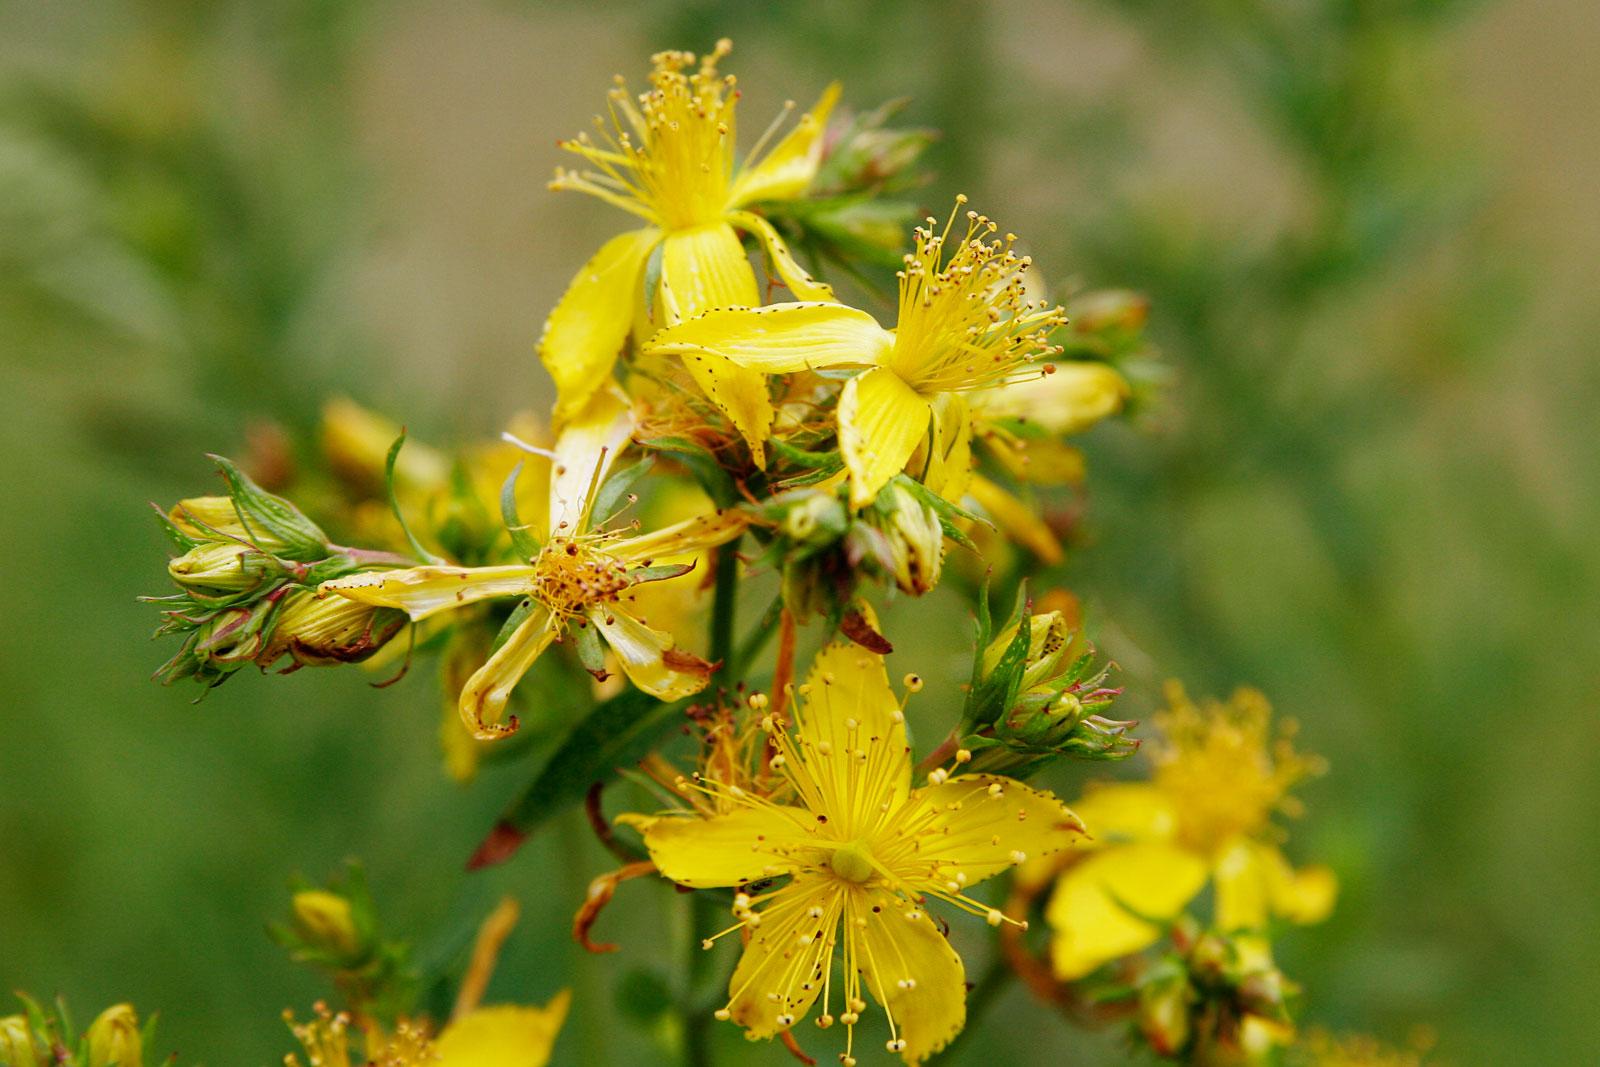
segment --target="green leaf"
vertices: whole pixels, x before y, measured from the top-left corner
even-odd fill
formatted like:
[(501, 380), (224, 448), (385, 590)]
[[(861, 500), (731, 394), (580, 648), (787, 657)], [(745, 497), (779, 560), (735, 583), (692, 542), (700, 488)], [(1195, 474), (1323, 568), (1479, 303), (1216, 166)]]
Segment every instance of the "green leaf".
[(664, 703), (641, 691), (630, 688), (595, 707), (571, 732), (503, 816), (496, 833), (512, 832), (519, 840), (534, 832), (567, 807), (580, 801), (595, 783), (612, 780), (620, 769), (637, 763), (682, 721), (682, 710), (687, 702)]
[(388, 503), (414, 554), (422, 561), (442, 566), (446, 561), (430, 552), (419, 542), (409, 527), (399, 505), (395, 487), (395, 472), (398, 456), (406, 440), (406, 434), (403, 430), (391, 447), (387, 455), (385, 469), (385, 487)]

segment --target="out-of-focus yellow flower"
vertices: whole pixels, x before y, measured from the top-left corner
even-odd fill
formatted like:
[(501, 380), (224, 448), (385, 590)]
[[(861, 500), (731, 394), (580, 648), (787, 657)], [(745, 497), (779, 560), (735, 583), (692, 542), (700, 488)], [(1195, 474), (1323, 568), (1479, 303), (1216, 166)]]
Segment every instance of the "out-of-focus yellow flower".
[[(819, 165), (826, 122), (840, 90), (833, 84), (789, 133), (772, 145), (775, 123), (740, 163), (735, 150), (736, 93), (732, 77), (719, 74), (717, 64), (732, 48), (724, 39), (697, 66), (692, 52), (670, 51), (652, 56), (651, 90), (634, 98), (621, 83), (610, 94), (611, 123), (596, 119), (597, 138), (585, 134), (561, 144), (592, 168), (581, 171), (558, 170), (550, 188), (582, 191), (643, 219), (648, 225), (611, 239), (580, 271), (547, 320), (538, 350), (558, 389), (557, 420), (561, 423), (579, 411), (608, 379), (620, 348), (636, 324), (640, 334), (714, 307), (759, 305), (760, 289), (738, 234), (743, 230), (761, 241), (778, 276), (801, 300), (831, 300), (831, 289), (811, 279), (795, 262), (771, 223), (747, 208), (756, 203), (803, 197)], [(721, 405), (758, 455), (774, 416), (761, 375), (710, 357), (687, 362), (689, 371), (706, 394)], [(659, 278), (647, 292), (645, 263), (660, 249)]]
[[(1128, 393), (1127, 381), (1110, 365), (1093, 362), (1057, 362), (1052, 373), (1040, 381), (1013, 382), (973, 397), (974, 435), (997, 466), (1017, 482), (1045, 486), (1078, 485), (1085, 475), (1083, 454), (1062, 437), (1082, 432), (1120, 411)], [(1064, 555), (1057, 533), (1038, 515), (1038, 510), (999, 483), (982, 475), (973, 475), (966, 493), (1000, 533), (1023, 545), (1046, 564), (1057, 564)], [(985, 548), (981, 529), (973, 536)]]
[(124, 1003), (106, 1009), (92, 1023), (87, 1032), (89, 1067), (143, 1067), (143, 1043), (138, 1018), (132, 1005)]
[(0, 1017), (0, 1063), (12, 1067), (40, 1067), (45, 1060), (45, 1054), (36, 1040), (27, 1018), (21, 1015)]
[[(461, 450), (454, 463), (444, 453), (409, 438), (395, 462), (394, 489), (398, 504), (413, 522), (447, 549), (474, 555), (503, 546), (503, 531), (499, 523), (501, 491), (506, 479), (527, 454), (503, 439), (476, 443)], [(398, 423), (344, 398), (337, 398), (324, 405), (321, 436), (322, 450), (330, 466), (356, 495), (345, 520), (360, 543), (406, 551), (409, 545), (385, 495), (385, 477), (388, 452), (404, 430)], [(523, 519), (542, 519), (545, 503), (542, 483), (531, 477), (520, 480), (515, 496)], [(514, 437), (527, 441), (539, 439), (541, 427), (530, 414), (515, 415), (508, 430)]]
[(960, 451), (970, 434), (970, 416), (964, 395), (1047, 374), (1051, 366), (1029, 369), (1032, 362), (1060, 351), (1048, 341), (1049, 332), (1065, 321), (1060, 308), (1027, 300), (1023, 277), (1031, 261), (1012, 252), (1015, 235), (989, 240), (999, 228), (986, 217), (968, 211), (966, 233), (950, 244), (955, 212), (941, 232), (934, 219), (914, 231), (915, 245), (900, 273), (898, 326), (886, 331), (866, 312), (833, 303), (789, 303), (754, 309), (715, 310), (662, 331), (647, 345), (647, 352), (678, 354), (688, 361), (718, 359), (769, 374), (854, 364), (870, 368), (845, 384), (837, 409), (839, 447), (850, 473), (852, 504), (863, 507), (904, 467), (932, 429), (949, 451)]
[(1311, 1030), (1296, 1044), (1287, 1061), (1295, 1067), (1422, 1067), (1425, 1056), (1433, 1044), (1432, 1034), (1423, 1029), (1416, 1033), (1405, 1048), (1394, 1047), (1367, 1035), (1348, 1035), (1336, 1036), (1321, 1030)]
[[(284, 1016), (312, 1067), (544, 1067), (547, 1063), (569, 1008), (570, 995), (564, 990), (543, 1007), (501, 1005), (478, 1008), (454, 1019), (432, 1040), (424, 1026), (402, 1020), (392, 1034), (373, 1035), (366, 1040), (367, 1056), (353, 1051), (349, 1016), (331, 1013), (323, 1004), (316, 1005), (314, 1019), (298, 1024), (287, 1012)], [(284, 1059), (288, 1067), (301, 1067), (300, 1056), (292, 1054)]]
[(632, 683), (661, 699), (675, 699), (705, 687), (711, 665), (678, 647), (672, 634), (645, 625), (632, 610), (632, 588), (640, 582), (676, 577), (687, 568), (652, 566), (656, 560), (717, 545), (741, 534), (749, 519), (742, 513), (729, 510), (701, 515), (651, 533), (635, 535), (589, 529), (595, 493), (632, 434), (632, 415), (624, 400), (608, 392), (596, 394), (588, 407), (570, 422), (557, 441), (551, 468), (548, 527), (533, 530), (543, 544), (529, 563), (481, 567), (434, 565), (366, 573), (323, 583), (319, 591), (372, 605), (402, 609), (415, 622), (491, 598), (526, 597), (530, 606), (523, 620), (462, 688), (457, 706), (462, 720), (477, 739), (493, 739), (515, 731), (517, 721), (501, 722), (511, 692), (545, 649), (570, 628), (591, 628), (609, 645)]
[(1176, 917), (1209, 882), (1215, 893), (1214, 926), (1226, 932), (1258, 931), (1273, 917), (1300, 923), (1320, 922), (1332, 908), (1337, 889), (1332, 872), (1322, 866), (1294, 870), (1274, 842), (1273, 814), (1300, 811), (1288, 790), (1299, 780), (1322, 769), (1320, 760), (1295, 753), (1287, 733), (1271, 734), (1271, 708), (1259, 692), (1242, 688), (1226, 703), (1194, 704), (1175, 682), (1168, 686), (1169, 709), (1155, 719), (1163, 740), (1146, 745), (1156, 766), (1152, 782), (1103, 785), (1090, 790), (1077, 806), (1096, 836), (1058, 881), (1045, 915), (1055, 932), (1051, 953), (1058, 978), (1079, 979), (1107, 961), (1144, 949), (1162, 936), (1158, 924)]
[[(1053, 796), (1000, 776), (931, 774), (928, 786), (915, 789), (901, 703), (890, 687), (882, 658), (844, 640), (818, 654), (791, 726), (770, 713), (761, 721), (774, 753), (769, 766), (781, 776), (770, 797), (703, 771), (690, 787), (714, 799), (713, 808), (625, 819), (640, 828), (652, 858), (666, 878), (693, 888), (735, 887), (734, 925), (716, 937), (742, 931), (748, 939), (718, 1018), (731, 1019), (759, 1039), (786, 1031), (821, 998), (820, 1027), (842, 1022), (848, 1030), (842, 1062), (854, 1065), (854, 1026), (867, 1009), (863, 988), (883, 1007), (890, 1031), (889, 1049), (916, 1064), (944, 1047), (965, 1023), (965, 989), (963, 964), (926, 910), (925, 898), (937, 899), (997, 924), (1010, 919), (966, 895), (966, 889), (1027, 859), (1066, 848), (1083, 829), (1075, 815)], [(776, 888), (750, 889), (752, 883), (786, 877)], [(842, 984), (836, 987), (832, 971), (836, 957), (842, 962)]]
[(1117, 370), (1105, 363), (1086, 361), (1054, 362), (1054, 371), (1043, 380), (1009, 383), (975, 396), (973, 404), (974, 416), (986, 421), (1013, 420), (1037, 427), (1051, 434), (1066, 435), (1080, 433), (1120, 411), (1129, 391), (1128, 383)]
[(345, 896), (324, 890), (313, 889), (296, 892), (291, 899), (291, 913), (297, 933), (308, 943), (326, 951), (331, 956), (346, 959), (354, 958), (362, 952), (364, 939), (356, 927), (351, 902)]

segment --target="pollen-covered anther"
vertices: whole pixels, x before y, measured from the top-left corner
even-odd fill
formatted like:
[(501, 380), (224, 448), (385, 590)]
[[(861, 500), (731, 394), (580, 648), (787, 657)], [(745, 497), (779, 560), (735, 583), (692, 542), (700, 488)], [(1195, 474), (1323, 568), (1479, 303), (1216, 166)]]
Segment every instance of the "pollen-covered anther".
[(887, 1050), (891, 1052), (898, 1053), (904, 1051), (907, 1045), (906, 1039), (900, 1038), (895, 1038), (887, 1041), (886, 1046)]
[(929, 773), (928, 778), (929, 784), (934, 786), (941, 785), (949, 778), (949, 772), (942, 768), (936, 768)]
[(903, 685), (908, 691), (913, 693), (920, 692), (924, 684), (923, 680), (919, 675), (912, 673), (907, 673), (903, 679)]
[(820, 1029), (826, 1029), (832, 1026), (835, 1020), (833, 1016), (827, 1013), (823, 1013), (814, 1020), (816, 1026)]
[(985, 916), (986, 922), (992, 927), (997, 927), (1001, 925), (1005, 918), (1003, 914), (997, 909), (990, 909)]
[(957, 751), (954, 758), (957, 764), (965, 764), (970, 762), (973, 757), (971, 751), (963, 748)]
[(713, 1014), (715, 1019), (719, 1021), (728, 1021), (731, 1017), (731, 1013), (729, 1009), (725, 1008), (718, 1008)]

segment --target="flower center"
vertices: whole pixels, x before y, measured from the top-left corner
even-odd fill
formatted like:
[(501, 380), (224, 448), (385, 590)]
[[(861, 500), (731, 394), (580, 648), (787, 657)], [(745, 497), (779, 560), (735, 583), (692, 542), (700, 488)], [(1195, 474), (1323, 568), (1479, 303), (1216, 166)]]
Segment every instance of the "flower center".
[(860, 842), (852, 842), (836, 849), (830, 858), (829, 865), (834, 874), (846, 881), (857, 884), (866, 883), (877, 871), (870, 851)]
[(557, 538), (547, 543), (534, 562), (533, 594), (558, 615), (580, 614), (590, 605), (613, 598), (632, 584), (625, 563), (581, 538)]
[[(906, 255), (901, 272), (898, 321), (889, 367), (921, 394), (984, 389), (1037, 376), (1044, 371), (1029, 364), (1060, 352), (1049, 340), (1050, 331), (1065, 321), (1060, 308), (1029, 300), (1024, 280), (1031, 261), (1012, 252), (1013, 234), (991, 240), (998, 227), (987, 217), (968, 211), (966, 235), (952, 234), (957, 215), (953, 213), (943, 232), (935, 232), (936, 220), (930, 218), (914, 231), (916, 250)], [(957, 197), (958, 212), (966, 197)]]

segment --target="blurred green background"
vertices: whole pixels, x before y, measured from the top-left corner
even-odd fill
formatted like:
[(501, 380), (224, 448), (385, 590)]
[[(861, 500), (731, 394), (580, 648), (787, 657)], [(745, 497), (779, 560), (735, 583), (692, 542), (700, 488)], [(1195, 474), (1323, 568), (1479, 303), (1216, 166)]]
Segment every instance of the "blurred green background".
[[(144, 641), (156, 614), (134, 597), (164, 591), (163, 542), (145, 506), (213, 487), (205, 450), (241, 453), (261, 419), (309, 431), (324, 395), (343, 390), (441, 443), (483, 435), (549, 395), (531, 350), (545, 312), (583, 258), (623, 221), (601, 205), (544, 190), (559, 138), (585, 128), (615, 70), (641, 82), (648, 52), (733, 36), (748, 129), (837, 76), (857, 106), (909, 94), (913, 121), (943, 128), (929, 208), (961, 189), (1026, 241), (1053, 281), (1147, 292), (1172, 388), (1139, 423), (1096, 430), (1082, 543), (1067, 569), (1141, 712), (1171, 674), (1206, 693), (1259, 684), (1330, 761), (1290, 851), (1335, 864), (1345, 892), (1332, 922), (1287, 938), (1280, 953), (1317, 1023), (1402, 1037), (1414, 1021), (1437, 1027), (1442, 1055), (1459, 1064), (1593, 1063), (1600, 1045), (1599, 724), (1600, 526), (1596, 264), (1600, 23), (1589, 0), (1277, 0), (743, 4), (336, 3), (331, 0), (64, 0), (0, 5), (0, 985), (68, 995), (81, 1015), (125, 997), (162, 1014), (161, 1042), (190, 1064), (275, 1064), (289, 1045), (277, 1013), (323, 994), (263, 936), (295, 870), (319, 878), (359, 853), (392, 927), (427, 932), (512, 890), (527, 906), (492, 995), (540, 1001), (568, 983), (579, 998), (557, 1062), (639, 1062), (654, 1055), (650, 1021), (631, 1026), (616, 989), (672, 970), (677, 905), (666, 886), (628, 886), (601, 927), (624, 951), (585, 960), (566, 932), (586, 880), (610, 864), (571, 818), (498, 870), (467, 878), (461, 861), (529, 768), (502, 764), (462, 791), (438, 771), (432, 672), (376, 692), (353, 670), (238, 679), (197, 707), (147, 678), (172, 649)], [(1012, 990), (960, 1062), (1115, 1062), (1117, 1037), (1071, 1030)], [(904, 642), (897, 658), (951, 689), (966, 650), (956, 630)], [(719, 1027), (720, 1062), (786, 1062)], [(956, 928), (975, 973), (986, 937)]]

